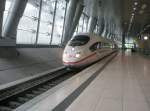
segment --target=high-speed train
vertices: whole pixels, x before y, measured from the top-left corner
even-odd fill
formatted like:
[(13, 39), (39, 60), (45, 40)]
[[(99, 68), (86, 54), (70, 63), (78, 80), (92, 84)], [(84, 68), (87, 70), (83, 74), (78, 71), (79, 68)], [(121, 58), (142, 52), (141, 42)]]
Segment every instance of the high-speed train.
[(86, 33), (79, 33), (71, 38), (71, 39), (67, 44), (64, 50), (63, 55), (63, 64), (68, 67), (74, 68), (78, 68), (86, 66), (92, 63), (97, 61), (107, 55), (116, 51), (117, 49), (117, 44), (116, 46), (115, 42), (105, 39), (94, 34)]

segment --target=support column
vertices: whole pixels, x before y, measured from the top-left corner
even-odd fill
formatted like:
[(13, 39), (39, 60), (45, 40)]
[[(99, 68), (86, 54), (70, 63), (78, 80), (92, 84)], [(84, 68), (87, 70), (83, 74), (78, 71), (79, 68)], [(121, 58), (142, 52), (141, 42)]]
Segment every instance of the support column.
[(112, 40), (115, 41), (115, 34), (112, 35)]
[(109, 37), (112, 41), (112, 36), (110, 32)]
[(98, 23), (98, 28), (99, 26), (98, 31), (98, 35), (101, 36), (104, 30), (104, 20), (101, 18), (99, 18)]
[(61, 40), (61, 46), (63, 43), (64, 34), (65, 26), (66, 18), (67, 8), (68, 4), (66, 0), (65, 10), (63, 23), (63, 27)]
[(39, 34), (40, 24), (41, 18), (42, 6), (43, 2), (44, 1), (40, 0), (39, 8), (38, 21), (37, 25), (36, 38), (35, 45), (39, 44), (38, 43)]
[(29, 0), (14, 0), (11, 6), (10, 11), (11, 12), (8, 16), (4, 27), (3, 36), (6, 37), (16, 39), (17, 29), (20, 19), (22, 16), (24, 12), (26, 5), (28, 1)]
[[(97, 9), (98, 11), (97, 7), (98, 8), (97, 4), (98, 4), (97, 0), (93, 0), (91, 6), (91, 10), (90, 17), (88, 25), (88, 31), (89, 33), (93, 33), (95, 28), (97, 24)], [(89, 6), (89, 8), (90, 8), (90, 7)]]
[(79, 0), (70, 0), (69, 3), (67, 11), (67, 13), (65, 21), (65, 28), (63, 38), (63, 45), (67, 45), (66, 44), (71, 37), (68, 35), (71, 33), (69, 33), (72, 26), (72, 24), (75, 14), (78, 1)]
[(97, 18), (92, 16), (91, 15), (89, 22), (88, 28), (88, 32), (93, 33), (97, 23)]
[(107, 20), (106, 25), (106, 30), (105, 37), (108, 38), (109, 32), (109, 24)]
[(0, 38), (2, 36), (2, 32), (3, 22), (3, 15), (5, 8), (5, 4), (6, 0), (0, 0)]
[(106, 28), (108, 28), (106, 24), (105, 27), (104, 37), (107, 38), (108, 29)]
[[(72, 25), (69, 36), (70, 37), (72, 37), (73, 34), (77, 25), (79, 22), (79, 20), (82, 14), (84, 7), (85, 6), (81, 3), (80, 2), (77, 6), (77, 7), (74, 19)], [(71, 38), (69, 38), (69, 39), (70, 39)]]
[(123, 33), (122, 38), (122, 50), (125, 50), (125, 33)]
[(106, 38), (109, 39), (109, 31), (107, 30)]
[(52, 45), (53, 38), (54, 30), (55, 20), (56, 16), (56, 12), (57, 8), (58, 0), (55, 0), (55, 5), (53, 18), (52, 27), (51, 34), (50, 45)]
[(102, 35), (105, 39), (106, 36), (107, 30), (107, 22), (105, 18), (104, 19), (104, 29), (102, 33)]

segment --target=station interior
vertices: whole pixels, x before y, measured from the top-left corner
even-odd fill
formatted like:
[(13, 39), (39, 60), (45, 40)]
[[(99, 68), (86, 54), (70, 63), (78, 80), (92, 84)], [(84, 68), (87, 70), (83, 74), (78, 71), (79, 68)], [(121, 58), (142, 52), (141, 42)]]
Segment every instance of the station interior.
[[(0, 111), (150, 111), (150, 6), (150, 0), (0, 0)], [(105, 43), (98, 47), (92, 55), (88, 55), (88, 51), (75, 54), (76, 59), (84, 58), (76, 62), (64, 61), (65, 50), (69, 49), (73, 37), (80, 37), (82, 40), (84, 33), (90, 37), (89, 43), (95, 36)], [(86, 47), (72, 46), (71, 50), (75, 51), (80, 48), (84, 50), (88, 47), (85, 42)], [(98, 58), (95, 61), (91, 59), (93, 55)], [(105, 41), (113, 46), (106, 47)], [(106, 50), (112, 51), (110, 53), (104, 54)], [(88, 61), (88, 65), (85, 65), (85, 61)], [(85, 53), (85, 57), (81, 56)], [(68, 57), (74, 57), (69, 55)]]

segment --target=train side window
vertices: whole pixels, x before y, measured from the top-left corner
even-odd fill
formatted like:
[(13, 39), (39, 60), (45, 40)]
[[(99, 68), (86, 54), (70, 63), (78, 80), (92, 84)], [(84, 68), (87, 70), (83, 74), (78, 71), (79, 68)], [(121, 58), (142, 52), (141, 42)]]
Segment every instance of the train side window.
[(108, 43), (103, 43), (103, 48), (110, 48), (112, 46)]
[(98, 42), (97, 49), (101, 49), (102, 47), (102, 46), (101, 42)]
[(89, 49), (93, 52), (94, 51), (101, 48), (101, 46), (100, 42), (98, 42), (94, 43), (93, 45), (91, 45)]

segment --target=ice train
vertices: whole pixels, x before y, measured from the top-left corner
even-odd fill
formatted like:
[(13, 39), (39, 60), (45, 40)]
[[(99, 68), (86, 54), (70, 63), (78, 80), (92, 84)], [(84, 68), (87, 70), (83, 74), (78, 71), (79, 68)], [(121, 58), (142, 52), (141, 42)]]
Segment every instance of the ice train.
[(86, 33), (79, 33), (71, 38), (71, 39), (67, 44), (64, 50), (63, 55), (63, 63), (66, 67), (77, 68), (83, 67), (88, 65), (92, 63), (97, 61), (107, 55), (116, 51), (117, 50), (117, 46), (114, 42), (107, 39), (105, 39), (94, 34)]

